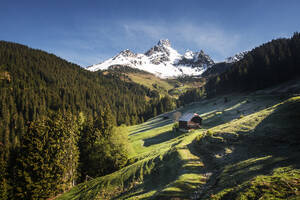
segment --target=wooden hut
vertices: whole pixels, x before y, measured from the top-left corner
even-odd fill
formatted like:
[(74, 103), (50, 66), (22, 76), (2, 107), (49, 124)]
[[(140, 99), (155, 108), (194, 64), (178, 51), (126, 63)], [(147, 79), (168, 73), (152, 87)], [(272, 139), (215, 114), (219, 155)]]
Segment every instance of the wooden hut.
[(202, 119), (198, 114), (194, 113), (188, 113), (186, 114), (185, 114), (179, 118), (179, 129), (185, 130), (194, 129), (200, 128), (202, 123)]

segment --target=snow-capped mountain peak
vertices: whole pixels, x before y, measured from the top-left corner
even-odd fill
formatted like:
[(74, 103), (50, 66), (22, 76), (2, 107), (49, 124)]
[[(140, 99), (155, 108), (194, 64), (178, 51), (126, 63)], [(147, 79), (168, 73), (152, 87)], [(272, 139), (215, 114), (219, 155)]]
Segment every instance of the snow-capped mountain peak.
[(189, 59), (193, 59), (194, 58), (194, 54), (191, 50), (187, 50), (183, 56), (183, 58)]
[(158, 46), (171, 47), (171, 44), (169, 40), (167, 39), (163, 39), (159, 40), (159, 42), (157, 44)]
[(201, 50), (198, 52), (193, 52), (189, 50), (183, 55), (183, 56), (181, 60), (178, 63), (178, 65), (182, 65), (189, 66), (192, 68), (195, 68), (205, 70), (209, 67), (213, 65), (214, 63), (214, 61), (206, 54), (205, 54), (203, 50)]
[(126, 57), (133, 57), (137, 55), (128, 49), (127, 49), (122, 51), (118, 54)]
[(171, 47), (171, 42), (167, 39), (159, 40), (159, 42), (151, 48), (144, 54), (138, 54), (134, 53), (128, 49), (121, 52), (115, 56), (101, 63), (93, 65), (87, 68), (89, 71), (105, 70), (115, 65), (136, 68), (152, 73), (162, 78), (174, 77), (182, 75), (200, 75), (209, 67), (214, 64), (210, 57), (202, 51), (194, 53), (194, 52), (188, 50), (184, 55), (179, 54), (176, 50)]
[(202, 51), (196, 53), (195, 58), (195, 62), (201, 63), (205, 63), (208, 67), (209, 66), (214, 64), (214, 61), (208, 56), (210, 55), (205, 54), (203, 50), (200, 50)]
[(170, 64), (174, 64), (175, 63), (180, 59), (181, 59), (181, 55), (174, 49), (171, 46), (171, 44), (169, 40), (167, 39), (163, 40), (159, 40), (159, 42), (153, 47), (146, 52), (145, 55), (149, 57), (151, 63), (157, 65), (167, 62)]

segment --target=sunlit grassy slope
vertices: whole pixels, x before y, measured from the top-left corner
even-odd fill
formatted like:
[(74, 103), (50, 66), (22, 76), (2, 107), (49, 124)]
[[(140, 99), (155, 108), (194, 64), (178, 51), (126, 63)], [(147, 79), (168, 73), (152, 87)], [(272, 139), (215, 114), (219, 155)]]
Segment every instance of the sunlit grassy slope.
[(75, 187), (69, 192), (62, 195), (57, 199), (204, 199), (295, 199), (299, 198), (300, 182), (300, 132), (300, 97), (290, 97), (286, 95), (273, 95), (262, 93), (261, 94), (239, 95), (228, 96), (228, 101), (224, 102), (224, 97), (208, 99), (177, 110), (182, 113), (189, 112), (196, 112), (203, 117), (203, 128), (187, 133), (178, 133), (172, 131), (174, 112), (166, 115), (170, 119), (165, 119), (158, 117), (137, 126), (128, 127), (130, 133), (129, 138), (135, 153), (131, 156), (130, 161), (126, 167), (112, 174), (94, 179)]
[(183, 83), (179, 81), (176, 79), (162, 79), (154, 75), (149, 73), (144, 73), (138, 72), (134, 73), (134, 72), (129, 73), (129, 72), (125, 74), (129, 77), (129, 79), (132, 81), (139, 84), (156, 91), (161, 95), (167, 95), (165, 94), (171, 95), (171, 96), (176, 98), (181, 94), (189, 89), (193, 88), (197, 88), (203, 85), (204, 84), (203, 80), (200, 81), (195, 79), (195, 80), (186, 81)]
[(161, 79), (152, 74), (144, 73), (145, 74), (139, 73), (127, 73), (128, 77), (134, 82), (143, 85), (152, 90), (156, 90), (161, 93), (168, 93), (168, 89), (169, 90), (175, 87), (173, 85), (177, 83), (175, 81), (173, 84), (164, 79)]

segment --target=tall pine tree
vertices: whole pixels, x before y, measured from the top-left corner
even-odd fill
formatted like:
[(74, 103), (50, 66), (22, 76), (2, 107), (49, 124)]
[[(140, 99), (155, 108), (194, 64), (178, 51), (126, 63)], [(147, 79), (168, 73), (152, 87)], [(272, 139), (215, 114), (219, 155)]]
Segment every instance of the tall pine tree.
[(16, 179), (15, 195), (16, 199), (46, 199), (70, 188), (73, 184), (76, 177), (76, 171), (78, 163), (78, 157), (79, 153), (76, 145), (78, 136), (77, 127), (72, 119), (57, 114), (49, 118), (36, 121), (31, 123), (26, 133), (23, 135), (18, 153), (16, 169), (15, 171)]

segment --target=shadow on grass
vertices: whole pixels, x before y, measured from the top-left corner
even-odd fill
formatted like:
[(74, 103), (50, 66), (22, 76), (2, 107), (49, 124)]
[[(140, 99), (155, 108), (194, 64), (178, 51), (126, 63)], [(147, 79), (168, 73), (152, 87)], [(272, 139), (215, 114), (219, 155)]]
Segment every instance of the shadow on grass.
[(171, 124), (172, 122), (173, 124), (173, 120), (167, 119), (165, 120), (161, 118), (157, 119), (155, 121), (151, 122), (146, 125), (144, 126), (146, 127), (137, 130), (131, 133), (130, 135), (133, 135), (143, 132), (153, 129), (167, 125)]
[[(235, 186), (249, 180), (258, 175), (271, 173), (274, 168), (297, 163), (298, 167), (300, 162), (296, 160), (300, 147), (296, 152), (295, 146), (291, 148), (289, 142), (282, 145), (280, 139), (286, 134), (280, 130), (272, 132), (267, 136), (259, 134), (265, 131), (265, 127), (270, 123), (281, 123), (285, 121), (279, 108), (259, 124), (254, 131), (255, 135), (253, 135), (253, 131), (243, 134), (238, 141), (225, 141), (225, 144), (212, 144), (221, 146), (217, 148), (205, 148), (208, 146), (203, 145), (199, 148), (195, 143), (188, 145), (190, 152), (199, 157), (204, 164), (204, 167), (195, 165), (192, 163), (200, 161), (196, 159), (186, 160), (182, 160), (168, 156), (161, 161), (161, 163), (157, 163), (155, 167), (150, 174), (144, 175), (144, 182), (115, 198), (118, 199), (125, 196), (127, 198), (145, 194), (153, 190), (157, 191), (153, 197), (143, 199), (152, 199), (189, 198), (191, 193), (199, 183), (182, 182), (176, 183), (180, 176), (189, 173), (202, 175), (211, 174), (207, 176), (207, 184), (204, 188), (206, 189), (205, 193), (216, 193), (226, 188)], [(158, 144), (180, 136), (180, 134), (175, 134), (171, 131), (167, 131), (146, 140), (144, 140), (144, 145), (147, 146)], [(215, 156), (218, 152), (213, 152), (228, 146), (234, 147), (235, 150), (227, 157), (222, 158), (218, 160)], [(214, 126), (219, 123), (224, 123), (236, 117), (228, 115), (226, 119), (220, 122), (218, 120), (213, 124), (209, 125)], [(176, 190), (163, 191), (166, 187), (174, 187)], [(150, 124), (154, 126), (161, 122), (157, 122)], [(233, 108), (230, 112), (237, 112)], [(249, 162), (246, 161), (253, 158), (253, 161)], [(274, 116), (278, 118), (274, 121)], [(292, 140), (298, 139), (294, 137)], [(213, 151), (209, 152), (210, 149)]]
[[(209, 194), (215, 194), (227, 188), (232, 188), (244, 183), (259, 175), (266, 175), (271, 173), (276, 168), (281, 167), (292, 166), (299, 169), (300, 165), (299, 154), (300, 156), (300, 133), (299, 135), (300, 126), (299, 122), (300, 116), (300, 101), (295, 102), (288, 102), (277, 107), (276, 110), (263, 120), (254, 130), (247, 133), (241, 133), (238, 142), (225, 139), (224, 143), (217, 144), (209, 143), (201, 143), (190, 145), (190, 150), (199, 155), (202, 159), (207, 171), (216, 170), (216, 171), (208, 180), (200, 197), (200, 199), (209, 199)], [(233, 147), (234, 151), (230, 154), (219, 159), (213, 156), (220, 152), (210, 152), (210, 146), (217, 145), (224, 148), (227, 147)], [(194, 148), (196, 144), (198, 148)]]
[[(157, 159), (154, 160), (155, 166), (149, 174), (143, 174), (143, 183), (134, 187), (127, 191), (114, 198), (115, 199), (122, 199), (120, 198), (126, 199), (131, 198), (138, 195), (142, 195), (154, 190), (156, 191), (154, 195), (150, 197), (138, 198), (141, 199), (167, 199), (179, 197), (178, 198), (184, 197), (185, 199), (189, 199), (190, 192), (194, 190), (198, 183), (181, 181), (179, 182), (174, 182), (182, 175), (189, 172), (186, 170), (193, 170), (189, 173), (200, 173), (200, 168), (195, 168), (193, 169), (183, 166), (190, 161), (186, 160), (181, 160), (177, 151), (174, 150), (170, 152), (161, 159), (163, 160)], [(171, 187), (169, 191), (162, 191), (167, 187)], [(177, 188), (173, 192), (172, 188)], [(194, 159), (189, 160), (194, 162)], [(172, 186), (169, 184), (172, 183)]]
[[(126, 195), (126, 199), (128, 199), (135, 196), (144, 194), (147, 193), (143, 191), (137, 192), (133, 192), (135, 191), (130, 190), (130, 192), (123, 193), (120, 195), (116, 197), (112, 198), (112, 200), (117, 200), (121, 198), (121, 196), (125, 195), (123, 194), (129, 194), (127, 195)], [(139, 186), (137, 187), (133, 190), (138, 191), (139, 189), (143, 189)]]
[(149, 146), (165, 142), (172, 139), (177, 137), (181, 135), (182, 135), (182, 133), (170, 131), (165, 131), (167, 132), (164, 132), (151, 138), (148, 138), (144, 140), (144, 146), (148, 147)]
[[(265, 100), (261, 99), (263, 100), (258, 100), (254, 97), (248, 96), (250, 97), (242, 97), (237, 101), (230, 101), (226, 103), (218, 103), (217, 105), (213, 106), (208, 106), (204, 109), (205, 111), (201, 113), (202, 112), (198, 112), (198, 114), (209, 113), (205, 116), (212, 116), (207, 119), (202, 120), (203, 128), (204, 128), (208, 129), (228, 122), (232, 120), (237, 119), (240, 115), (246, 116), (256, 112), (258, 112), (266, 108), (266, 107), (270, 107), (275, 105), (289, 98), (288, 96), (279, 98), (274, 96), (274, 98), (269, 97), (265, 97), (267, 102), (265, 106), (256, 103)], [(189, 112), (195, 112), (200, 110), (196, 107), (194, 111), (192, 110), (194, 109), (189, 109)], [(198, 107), (202, 105), (200, 103)], [(262, 97), (256, 97), (259, 98), (264, 98)]]
[[(276, 110), (266, 118), (253, 130), (247, 133), (241, 133), (237, 140), (232, 140), (224, 137), (224, 143), (210, 145), (219, 145), (223, 148), (215, 148), (217, 152), (209, 151), (208, 144), (198, 144), (194, 143), (188, 146), (191, 153), (197, 155), (204, 164), (204, 167), (187, 166), (183, 167), (187, 162), (180, 159), (177, 152), (172, 150), (161, 158), (153, 160), (155, 166), (152, 169), (152, 164), (141, 166), (143, 167), (135, 172), (134, 177), (142, 177), (143, 182), (114, 198), (115, 199), (133, 198), (137, 195), (142, 195), (154, 190), (157, 191), (154, 196), (149, 198), (145, 197), (144, 199), (154, 199), (189, 198), (188, 190), (193, 190), (193, 187), (200, 184), (188, 183), (181, 185), (182, 182), (174, 186), (180, 190), (161, 191), (165, 188), (177, 181), (181, 175), (188, 173), (202, 174), (212, 172), (212, 176), (207, 176), (207, 183), (203, 188), (202, 196), (198, 197), (201, 199), (209, 198), (209, 194), (214, 194), (219, 192), (226, 188), (234, 187), (250, 180), (257, 175), (269, 174), (274, 168), (293, 165), (296, 169), (300, 167), (300, 162), (299, 158), (300, 152), (300, 133), (299, 135), (300, 125), (299, 121), (300, 117), (300, 106), (298, 102), (297, 104), (283, 105), (278, 106)], [(147, 145), (153, 145), (174, 138), (169, 131), (148, 139)], [(219, 150), (226, 147), (233, 147), (233, 152), (227, 156), (220, 158), (215, 157)], [(149, 126), (158, 126), (159, 123), (169, 123), (168, 120), (161, 121), (157, 120)], [(151, 170), (147, 171), (149, 166), (151, 166)], [(198, 160), (189, 160), (193, 162)]]

